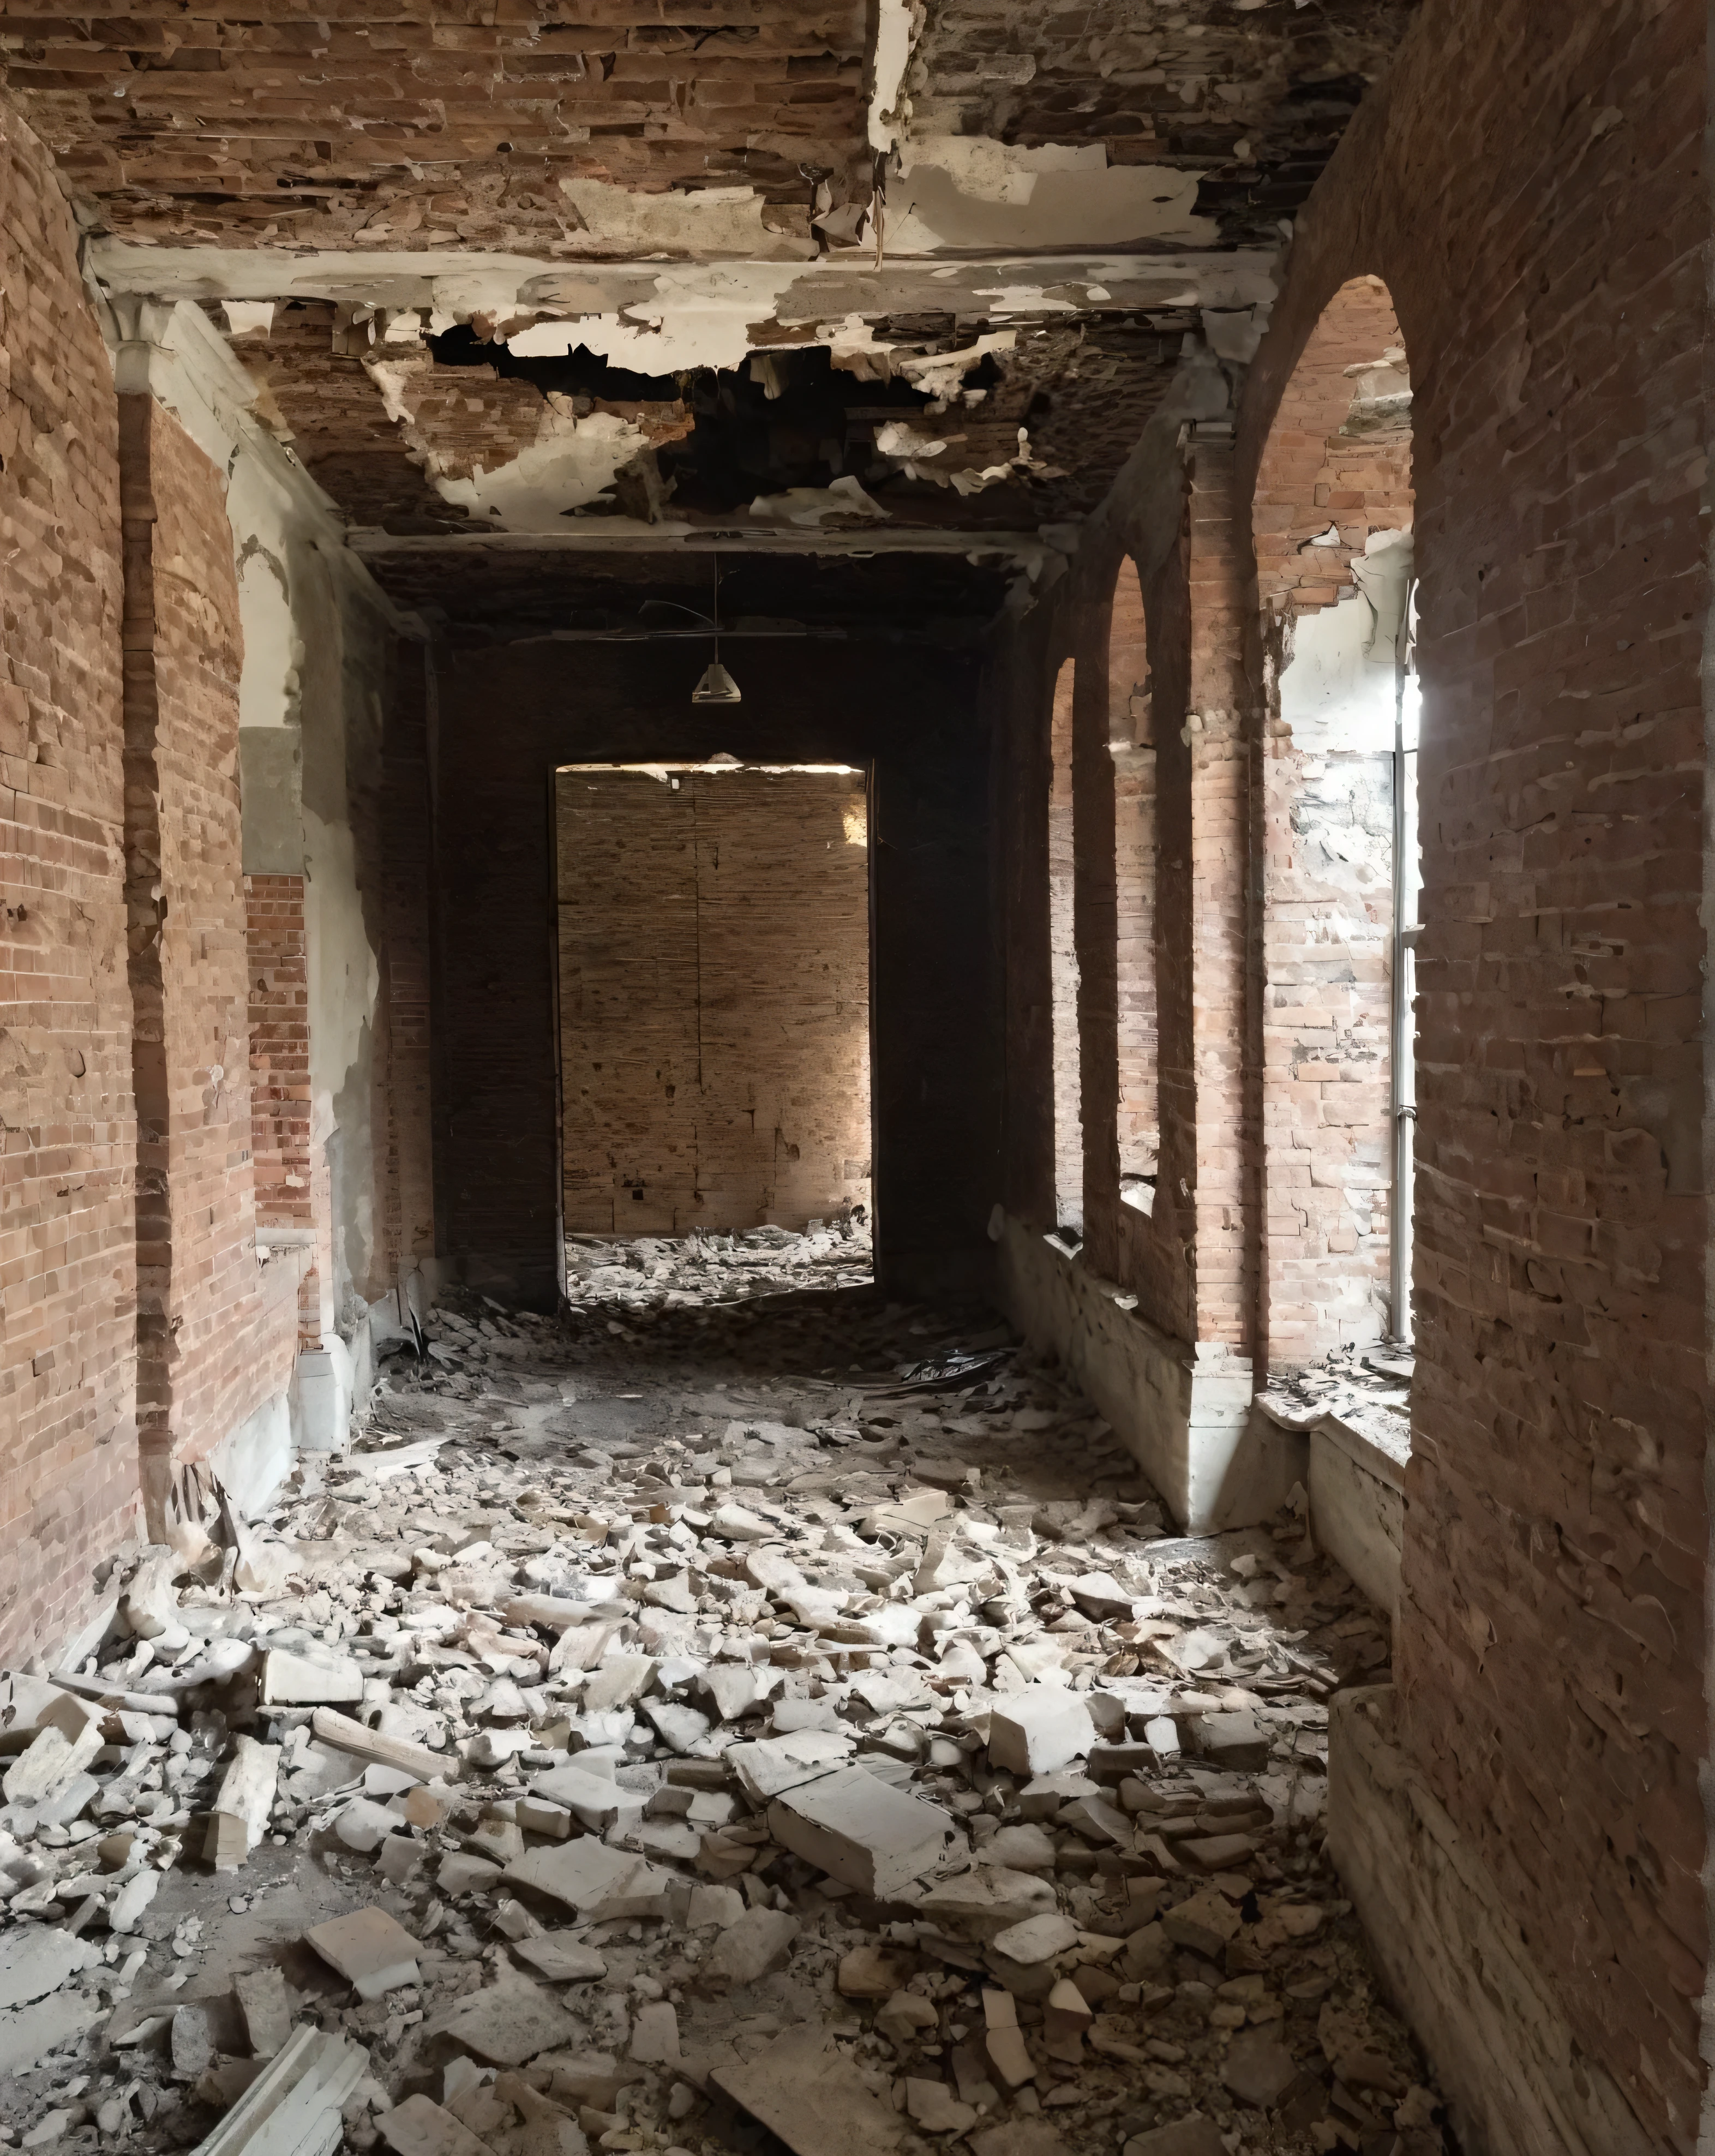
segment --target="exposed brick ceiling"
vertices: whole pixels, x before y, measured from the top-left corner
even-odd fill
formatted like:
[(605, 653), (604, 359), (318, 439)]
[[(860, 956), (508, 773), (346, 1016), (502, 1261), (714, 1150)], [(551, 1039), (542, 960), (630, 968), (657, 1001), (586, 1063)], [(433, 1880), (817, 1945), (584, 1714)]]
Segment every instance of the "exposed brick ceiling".
[[(326, 247), (465, 245), (552, 252), (588, 251), (562, 181), (588, 177), (641, 188), (751, 184), (772, 204), (771, 225), (808, 236), (806, 162), (848, 184), (865, 158), (865, 8), (849, 0), (557, 0), (496, 8), (490, 0), (424, 10), (374, 0), (325, 0), (313, 16), (291, 0), (246, 0), (243, 7), (138, 1), (123, 12), (83, 8), (57, 18), (0, 4), (7, 79), (99, 221), (136, 238)], [(914, 131), (988, 135), (1009, 144), (1104, 142), (1113, 162), (1164, 163), (1203, 174), (1199, 209), (1218, 215), (1228, 241), (1266, 234), (1308, 191), (1368, 80), (1386, 64), (1415, 0), (1089, 0), (1021, 7), (1004, 0), (931, 0), (908, 79)]]
[[(749, 203), (727, 235), (773, 260), (814, 253), (809, 215), (814, 176), (829, 176), (834, 198), (868, 201), (869, 7), (856, 0), (470, 0), (434, 10), (369, 0), (247, 0), (244, 10), (198, 0), (49, 18), (0, 0), (0, 47), (9, 87), (53, 146), (89, 225), (161, 249), (215, 247), (229, 260), (303, 264), (312, 249), (446, 260), (467, 250), (549, 259), (662, 259), (632, 216), (635, 195), (727, 187)], [(602, 520), (716, 528), (781, 490), (863, 486), (895, 535), (917, 530), (1019, 531), (1077, 517), (1096, 507), (1167, 390), (1196, 309), (1139, 308), (1103, 290), (1104, 311), (1059, 298), (997, 316), (890, 316), (844, 297), (898, 354), (961, 352), (1003, 322), (1015, 344), (934, 400), (900, 381), (829, 371), (827, 354), (783, 354), (765, 399), (753, 359), (643, 382), (513, 361), (491, 319), (465, 309), (465, 349), (439, 333), (448, 318), (311, 300), (279, 305), (270, 332), (237, 340), (260, 392), (259, 409), (354, 525), (401, 536), (564, 530), (599, 545)], [(1410, 0), (926, 0), (896, 118), (909, 136), (901, 194), (917, 186), (908, 143), (981, 136), (1007, 153), (1101, 145), (1109, 165), (1164, 167), (1196, 177), (1195, 211), (1225, 249), (1275, 244), (1409, 18)], [(521, 517), (495, 504), (494, 474), (576, 464), (588, 434), (624, 439), (624, 461)], [(797, 317), (743, 325), (757, 348), (806, 337)], [(902, 417), (924, 454), (882, 453), (876, 438)]]
[(1411, 0), (931, 0), (908, 79), (912, 132), (988, 136), (1023, 146), (1103, 142), (1112, 163), (1165, 165), (1202, 174), (1196, 209), (1219, 219), (1225, 241), (1241, 244), (1273, 237), (1277, 219), (1296, 212), (1332, 151), (1367, 84), (1384, 69), (1417, 3)]
[(113, 228), (139, 237), (322, 246), (454, 244), (551, 249), (579, 227), (559, 181), (583, 176), (634, 187), (751, 183), (807, 230), (803, 160), (844, 167), (862, 149), (865, 9), (851, 0), (675, 0), (670, 14), (657, 0), (547, 0), (547, 4), (400, 6), (386, 0), (318, 0), (314, 15), (292, 0), (184, 5), (138, 0), (121, 11), (82, 7), (63, 17), (0, 7), (8, 81), (59, 157), (69, 181)]

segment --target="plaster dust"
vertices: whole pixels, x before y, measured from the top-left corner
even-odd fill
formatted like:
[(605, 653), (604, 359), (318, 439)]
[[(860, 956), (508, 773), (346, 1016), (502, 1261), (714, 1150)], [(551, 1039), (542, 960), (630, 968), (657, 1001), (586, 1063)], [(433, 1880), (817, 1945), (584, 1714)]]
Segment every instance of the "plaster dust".
[[(0, 2090), (0, 2122), (33, 2148), (93, 2148), (118, 2135), (146, 2156), (248, 2127), (244, 2094), (263, 2056), (315, 2024), (361, 2047), (345, 2145), (409, 2150), (423, 2122), (472, 2153), (632, 2144), (721, 2156), (768, 2118), (798, 2156), (832, 2156), (799, 2092), (829, 2076), (875, 2110), (876, 2148), (922, 2149), (913, 2131), (971, 2133), (973, 2156), (1055, 2156), (1110, 2145), (1149, 2156), (1176, 2125), (1291, 2156), (1384, 2135), (1399, 2156), (1441, 2156), (1438, 2097), (1389, 2010), (1322, 1846), (1327, 1697), (1343, 1681), (1386, 1680), (1388, 1629), (1293, 1523), (1194, 1543), (1163, 1536), (1159, 1507), (1082, 1399), (994, 1327), (990, 1312), (889, 1305), (872, 1289), (721, 1301), (663, 1289), (650, 1245), (578, 1245), (588, 1272), (574, 1310), (552, 1322), (460, 1293), (428, 1313), (427, 1353), (391, 1361), (363, 1450), (295, 1487), (238, 1548), (155, 1552), (127, 1584), (121, 1627), (89, 1668), (123, 1703), (93, 1709), (105, 1746), (57, 1794), (0, 1812), (7, 1994), (41, 2000), (3, 2017), (18, 2063)], [(854, 1887), (883, 1813), (933, 1829), (891, 1884)], [(241, 1817), (230, 1774), (239, 1736), (264, 1774), (260, 1806)], [(10, 1681), (29, 1722), (79, 1712), (53, 1685)], [(367, 2004), (348, 1982), (366, 1938), (382, 1962)], [(848, 1825), (806, 1856), (798, 1821), (837, 1815)]]

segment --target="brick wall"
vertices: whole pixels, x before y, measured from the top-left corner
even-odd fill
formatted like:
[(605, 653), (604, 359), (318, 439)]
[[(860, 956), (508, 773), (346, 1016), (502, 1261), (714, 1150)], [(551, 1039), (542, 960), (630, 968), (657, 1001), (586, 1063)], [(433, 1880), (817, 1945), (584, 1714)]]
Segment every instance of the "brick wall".
[(9, 106), (0, 102), (0, 1662), (59, 1642), (91, 1605), (91, 1566), (123, 1539), (135, 1508), (133, 1168), (129, 1001), (125, 973), (117, 433), (110, 370), (79, 280), (75, 228), (44, 148)]
[(292, 1299), (265, 1290), (257, 1254), (246, 896), (243, 888), (238, 776), (239, 594), (220, 472), (169, 414), (145, 395), (120, 398), (122, 527), (126, 568), (124, 639), (127, 886), (139, 1127), (139, 1418), (144, 1496), (153, 1519), (176, 1462), (204, 1455), (289, 1382), (297, 1339)]
[(1249, 382), (1240, 479), (1246, 495), (1277, 406), (1327, 304), (1357, 275), (1384, 279), (1410, 364), (1423, 713), (1414, 1425), (1397, 1661), (1411, 1757), (1477, 1851), (1588, 2053), (1615, 2075), (1654, 2143), (1678, 2153), (1697, 2145), (1706, 1923), (1703, 1892), (1707, 1394), (1702, 1045), (1704, 731), (1698, 664), (1709, 596), (1698, 522), (1706, 448), (1702, 13), (1635, 1), (1567, 13), (1507, 0), (1481, 10), (1426, 0), (1387, 84), (1364, 105), (1297, 228), (1290, 280)]
[(1251, 1332), (1254, 1241), (1245, 1219), (1254, 1142), (1246, 1127), (1245, 1049), (1249, 815), (1247, 694), (1242, 658), (1247, 608), (1235, 511), (1232, 447), (1216, 433), (1206, 439), (1200, 432), (1191, 448), (1188, 578), (1190, 617), (1190, 886), (1191, 1048), (1195, 1098), (1195, 1340), (1245, 1346)]
[(307, 1228), (311, 1224), (310, 1097), (307, 942), (304, 914), (304, 878), (300, 875), (253, 874), (244, 877), (249, 984), (248, 1014), (255, 1207), (258, 1226)]
[[(1139, 1313), (1174, 1338), (1246, 1349), (1254, 1333), (1255, 1127), (1247, 1094), (1245, 973), (1250, 819), (1244, 649), (1245, 608), (1234, 511), (1231, 437), (1219, 429), (1171, 449), (1165, 468), (1117, 488), (1111, 514), (1038, 625), (1005, 633), (992, 675), (1002, 705), (1007, 790), (1020, 805), (1002, 812), (999, 874), (1008, 952), (1008, 1205), (1032, 1224), (1049, 1225), (1051, 1190), (1075, 1173), (1084, 1198), (1084, 1264), (1137, 1296)], [(1035, 1104), (1037, 1083), (1058, 1116), (1063, 1075), (1048, 1055), (1044, 1018), (1054, 1017), (1055, 770), (1050, 747), (1071, 704), (1082, 1155), (1075, 1169), (1065, 1163)], [(1122, 1175), (1154, 1174), (1150, 1211), (1121, 1203)], [(1032, 665), (1031, 643), (1058, 662), (1057, 674)]]
[(373, 1062), (381, 1096), (375, 1103), (376, 1130), (384, 1135), (382, 1246), (384, 1278), (395, 1281), (436, 1250), (433, 1145), (433, 811), (430, 791), (426, 654), (410, 649), (401, 653), (383, 746), (384, 778), (380, 804), (383, 910), (382, 1024), (385, 1034)]
[(693, 1227), (740, 1230), (768, 1222), (796, 1228), (870, 1199), (867, 814), (861, 774), (745, 772), (680, 774), (675, 786), (644, 773), (561, 771), (556, 786), (565, 1222), (568, 1232), (684, 1234)]
[(1081, 988), (1075, 915), (1074, 707), (1076, 687), (1075, 660), (1063, 661), (1055, 677), (1049, 721), (1050, 779), (1047, 799), (1047, 891), (1053, 1051), (1052, 1079), (1055, 1211), (1059, 1222), (1081, 1228), (1085, 1219), (1085, 1133), (1082, 1116), (1082, 1070), (1081, 1045)]

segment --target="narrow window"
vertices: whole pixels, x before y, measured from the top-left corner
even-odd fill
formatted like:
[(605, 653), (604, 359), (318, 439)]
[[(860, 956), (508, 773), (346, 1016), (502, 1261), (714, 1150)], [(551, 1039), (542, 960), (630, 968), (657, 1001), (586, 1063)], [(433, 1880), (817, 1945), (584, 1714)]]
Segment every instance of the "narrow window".
[(1153, 1211), (1159, 1149), (1159, 1120), (1155, 934), (1157, 836), (1155, 752), (1151, 728), (1144, 613), (1136, 570), (1128, 560), (1122, 567), (1113, 594), (1108, 651), (1109, 743), (1114, 767), (1118, 1163), (1122, 1202), (1147, 1214)]
[(1050, 726), (1051, 775), (1048, 819), (1048, 860), (1053, 1076), (1054, 1159), (1056, 1225), (1083, 1232), (1083, 1145), (1078, 1014), (1080, 979), (1074, 930), (1073, 660), (1062, 664), (1055, 686)]

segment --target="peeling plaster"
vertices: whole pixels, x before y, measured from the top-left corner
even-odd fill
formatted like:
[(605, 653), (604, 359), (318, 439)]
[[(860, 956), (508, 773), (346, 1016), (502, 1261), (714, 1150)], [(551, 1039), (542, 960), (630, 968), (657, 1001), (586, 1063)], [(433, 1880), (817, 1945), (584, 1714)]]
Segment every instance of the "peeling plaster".
[(1145, 239), (1173, 240), (1194, 246), (1209, 245), (1219, 238), (1217, 221), (1193, 213), (1199, 175), (1164, 166), (1108, 166), (1106, 145), (1045, 145), (1033, 148), (1000, 143), (987, 136), (930, 136), (901, 146), (901, 178), (894, 189), (886, 230), (889, 253), (920, 255), (946, 249), (1009, 249), (1120, 244)]
[(892, 150), (903, 126), (902, 100), (912, 49), (923, 22), (922, 8), (909, 0), (878, 0), (870, 59), (873, 85), (868, 116), (868, 141), (872, 150), (882, 153)]
[(1292, 624), (1291, 655), (1279, 678), (1280, 712), (1297, 749), (1315, 757), (1334, 753), (1392, 754), (1394, 734), (1396, 687), (1395, 641), (1413, 564), (1412, 532), (1390, 530), (1370, 533), (1364, 556), (1354, 558), (1351, 568), (1358, 588), (1337, 603), (1297, 617)]
[[(540, 322), (506, 339), (512, 352), (521, 357), (558, 357), (582, 344), (605, 357), (609, 365), (660, 376), (705, 367), (733, 371), (754, 347), (749, 324), (773, 316), (776, 303), (798, 274), (793, 267), (745, 264), (662, 269), (655, 274), (653, 295), (639, 296), (625, 311), (582, 315), (569, 321)], [(813, 330), (804, 341), (815, 341)]]
[[(501, 528), (516, 531), (552, 531), (562, 529), (564, 512), (583, 507), (602, 496), (619, 470), (649, 447), (648, 439), (639, 428), (614, 414), (595, 412), (580, 418), (564, 409), (547, 408), (539, 440), (515, 459), (488, 472), (479, 468), (469, 479), (452, 479), (431, 472), (435, 486), (447, 501), (477, 514), (492, 516)], [(554, 398), (548, 405), (558, 407), (566, 401)]]
[[(239, 565), (239, 591), (243, 649), (239, 687), (239, 722), (241, 729), (288, 727), (296, 722), (299, 676), (303, 647), (293, 618), (287, 575), (281, 560), (258, 540), (244, 544)], [(237, 527), (241, 510), (233, 518)]]
[[(281, 249), (159, 248), (97, 238), (89, 244), (90, 266), (108, 292), (198, 300), (321, 299), (393, 312), (413, 309), (432, 312), (439, 329), (485, 313), (498, 319), (537, 311), (600, 316), (647, 315), (662, 300), (694, 309), (738, 302), (754, 309), (748, 319), (795, 323), (938, 309), (959, 314), (984, 313), (982, 292), (1040, 293), (1043, 312), (1060, 311), (1063, 295), (1076, 291), (1101, 311), (1190, 308), (1240, 309), (1273, 300), (1280, 285), (1279, 254), (1269, 249), (1146, 256), (1099, 251), (1022, 257), (1014, 228), (1000, 252), (971, 264), (892, 259), (879, 272), (848, 255), (796, 264), (558, 263), (524, 255), (439, 251), (295, 254)], [(902, 210), (907, 192), (896, 181), (895, 212)]]
[(834, 480), (828, 488), (793, 487), (773, 496), (759, 496), (749, 504), (748, 515), (763, 521), (786, 523), (797, 526), (819, 526), (830, 516), (873, 521), (886, 520), (891, 514), (868, 495), (856, 480), (849, 475)]

